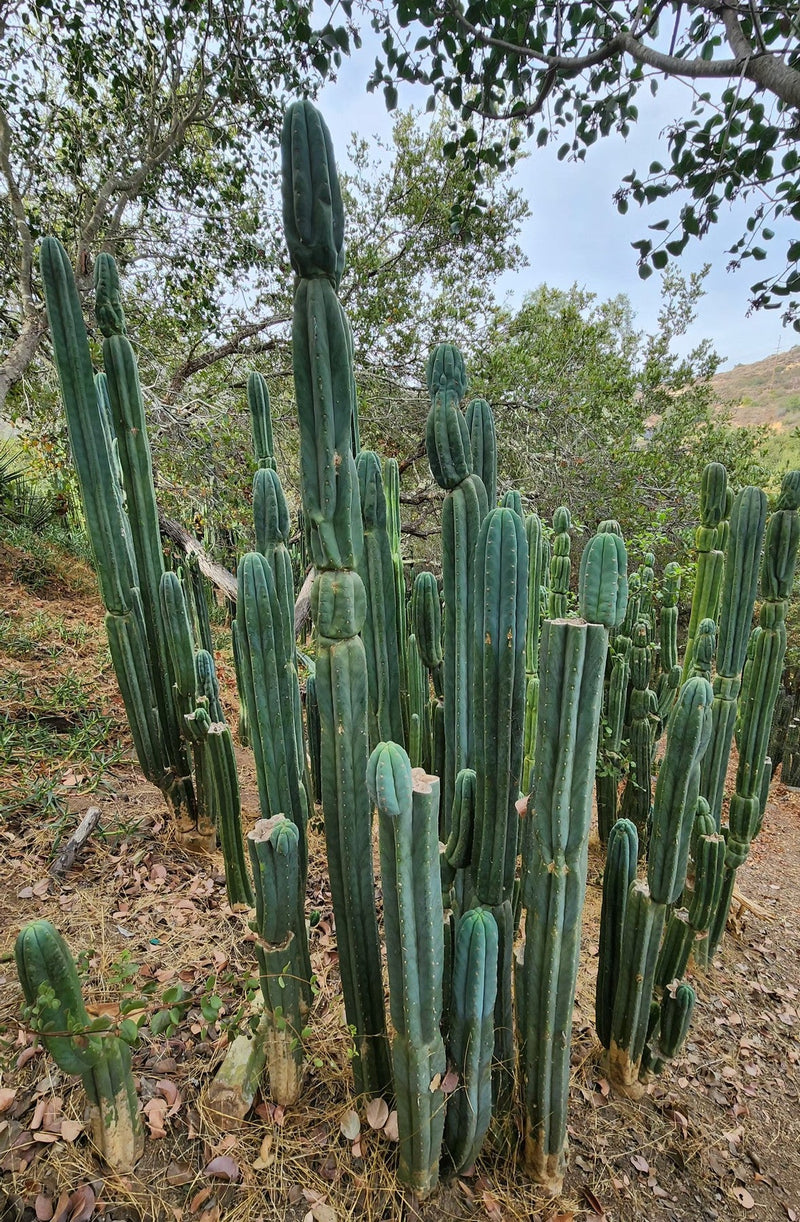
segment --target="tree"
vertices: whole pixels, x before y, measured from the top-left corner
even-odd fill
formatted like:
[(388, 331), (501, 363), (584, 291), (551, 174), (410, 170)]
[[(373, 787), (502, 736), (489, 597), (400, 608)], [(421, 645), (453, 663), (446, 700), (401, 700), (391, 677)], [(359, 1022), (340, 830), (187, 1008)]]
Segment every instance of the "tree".
[[(378, 59), (369, 87), (383, 86), (388, 107), (396, 104), (398, 81), (423, 83), (434, 97), (445, 96), (463, 121), (447, 148), (474, 171), (477, 187), (461, 204), (454, 219), (465, 226), (481, 207), (480, 182), (485, 165), (501, 165), (514, 157), (522, 137), (498, 132), (498, 119), (525, 124), (539, 146), (559, 140), (558, 156), (583, 159), (589, 146), (615, 130), (625, 136), (638, 118), (637, 97), (646, 84), (654, 94), (664, 78), (680, 79), (693, 85), (689, 113), (677, 116), (666, 133), (667, 160), (652, 162), (646, 175), (635, 172), (624, 179), (615, 197), (619, 211), (626, 211), (631, 200), (645, 205), (674, 196), (681, 202), (678, 212), (649, 226), (657, 235), (636, 241), (640, 276), (647, 276), (681, 254), (691, 238), (701, 238), (717, 220), (723, 203), (743, 199), (751, 210), (742, 235), (731, 249), (733, 267), (748, 258), (764, 262), (774, 220), (800, 221), (800, 21), (795, 0), (784, 3), (732, 0), (571, 3), (566, 0), (520, 4), (507, 0), (400, 0), (397, 4), (373, 0), (373, 25), (383, 34), (383, 59)], [(753, 306), (785, 309), (784, 317), (800, 331), (800, 303), (788, 299), (800, 291), (800, 243), (790, 225), (785, 263), (778, 258), (767, 276), (752, 286)]]
[[(171, 293), (176, 319), (202, 318), (206, 337), (231, 350), (262, 332), (270, 317), (268, 302), (259, 299), (265, 260), (258, 207), (264, 177), (271, 174), (286, 96), (312, 92), (349, 47), (350, 32), (345, 24), (312, 29), (308, 8), (253, 0), (211, 0), (206, 4), (148, 0), (133, 7), (118, 0), (83, 0), (67, 5), (55, 0), (20, 0), (0, 15), (0, 258), (0, 330), (0, 406), (27, 369), (47, 330), (34, 261), (39, 240), (44, 233), (59, 235), (75, 259), (82, 288), (87, 288), (92, 257), (100, 248), (112, 252), (123, 268), (146, 263)], [(236, 287), (245, 281), (251, 290), (248, 320), (237, 310)]]

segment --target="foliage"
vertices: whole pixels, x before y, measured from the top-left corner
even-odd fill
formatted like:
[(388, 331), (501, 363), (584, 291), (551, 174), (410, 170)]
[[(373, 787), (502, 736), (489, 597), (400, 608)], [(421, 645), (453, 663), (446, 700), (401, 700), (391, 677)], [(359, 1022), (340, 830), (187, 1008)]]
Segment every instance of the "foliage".
[[(407, 0), (394, 4), (372, 0), (373, 25), (382, 35), (383, 58), (378, 57), (369, 88), (383, 87), (388, 108), (396, 106), (398, 81), (423, 83), (433, 99), (444, 95), (463, 121), (446, 148), (475, 174), (475, 191), (458, 204), (453, 222), (468, 227), (484, 205), (480, 184), (485, 167), (506, 165), (515, 155), (522, 137), (508, 134), (496, 120), (524, 123), (539, 147), (558, 140), (558, 157), (583, 160), (589, 147), (614, 131), (626, 136), (639, 117), (638, 98), (643, 87), (656, 94), (662, 79), (676, 78), (691, 85), (691, 104), (666, 130), (666, 165), (655, 159), (644, 174), (635, 171), (625, 177), (615, 197), (619, 211), (677, 196), (680, 211), (649, 226), (656, 234), (636, 241), (640, 276), (647, 276), (681, 254), (692, 238), (701, 239), (730, 201), (745, 200), (749, 213), (743, 233), (730, 251), (735, 268), (745, 259), (765, 261), (775, 219), (800, 220), (800, 194), (797, 114), (800, 107), (800, 32), (795, 3), (682, 4), (676, 0), (656, 0), (652, 3), (517, 3), (475, 0), (468, 4)], [(800, 287), (800, 245), (790, 227), (784, 263), (778, 255), (766, 276), (752, 287), (754, 305), (773, 308), (786, 304), (785, 316), (800, 331), (800, 307), (786, 299)]]

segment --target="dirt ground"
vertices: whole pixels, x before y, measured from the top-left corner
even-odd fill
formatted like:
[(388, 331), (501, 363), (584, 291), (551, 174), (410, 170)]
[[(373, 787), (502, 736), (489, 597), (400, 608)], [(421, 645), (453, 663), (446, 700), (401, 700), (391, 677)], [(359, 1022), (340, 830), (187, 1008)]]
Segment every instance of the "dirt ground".
[[(704, 1219), (800, 1220), (800, 796), (774, 782), (762, 833), (739, 876), (738, 891), (745, 898), (708, 976), (691, 975), (699, 996), (694, 1023), (684, 1052), (637, 1104), (613, 1098), (603, 1074), (593, 1020), (602, 855), (596, 842), (591, 848), (580, 982), (575, 1011), (569, 1169), (562, 1200), (547, 1205), (527, 1183), (512, 1150), (490, 1141), (473, 1174), (446, 1185), (423, 1207), (405, 1198), (395, 1179), (391, 1124), (372, 1128), (361, 1110), (360, 1133), (352, 1137), (349, 1046), (338, 989), (335, 938), (320, 830), (312, 831), (309, 894), (312, 958), (320, 989), (311, 1016), (305, 1091), (298, 1106), (284, 1110), (261, 1098), (242, 1132), (220, 1133), (204, 1104), (204, 1092), (228, 1042), (224, 1025), (242, 1008), (243, 984), (255, 971), (246, 913), (227, 905), (220, 857), (191, 857), (173, 839), (158, 793), (144, 783), (134, 764), (104, 640), (102, 614), (81, 566), (46, 590), (30, 591), (0, 548), (0, 718), (0, 1130), (0, 1220), (169, 1219), (203, 1222), (284, 1218), (322, 1222), (348, 1218), (539, 1219), (555, 1222), (686, 1222)], [(83, 1089), (58, 1071), (25, 1028), (11, 950), (21, 925), (42, 916), (60, 927), (84, 971), (90, 1012), (120, 1016), (120, 1001), (139, 996), (148, 1015), (132, 1058), (148, 1131), (145, 1156), (129, 1180), (109, 1178), (92, 1153), (83, 1123)], [(54, 848), (92, 804), (102, 809), (99, 828), (62, 881), (47, 874)], [(175, 1029), (155, 1034), (164, 991), (181, 984), (185, 997)], [(247, 823), (255, 817), (256, 798), (250, 753), (239, 751)], [(218, 660), (229, 708), (234, 688), (228, 637), (222, 632)]]

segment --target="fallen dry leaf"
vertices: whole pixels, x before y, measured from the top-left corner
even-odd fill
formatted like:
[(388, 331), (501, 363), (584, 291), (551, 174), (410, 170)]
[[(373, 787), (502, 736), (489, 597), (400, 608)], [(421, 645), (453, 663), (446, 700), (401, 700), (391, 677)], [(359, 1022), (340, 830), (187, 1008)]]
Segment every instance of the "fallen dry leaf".
[(8, 1110), (15, 1098), (17, 1093), (16, 1089), (8, 1088), (0, 1088), (0, 1114)]
[(189, 1206), (190, 1212), (195, 1213), (211, 1197), (214, 1191), (212, 1187), (208, 1186), (200, 1190), (192, 1199)]
[(70, 1195), (70, 1205), (69, 1222), (89, 1222), (95, 1209), (96, 1197), (91, 1185), (83, 1184)]
[(630, 1161), (636, 1170), (645, 1175), (649, 1174), (649, 1165), (646, 1159), (642, 1156), (638, 1154), (635, 1154), (630, 1157)]
[(315, 1222), (336, 1222), (336, 1212), (331, 1206), (322, 1202), (318, 1202), (312, 1205), (310, 1212)]
[(371, 1099), (366, 1106), (366, 1119), (371, 1128), (375, 1130), (379, 1130), (383, 1128), (389, 1116), (389, 1110), (388, 1105), (384, 1099), (379, 1097)]
[(343, 1136), (351, 1142), (356, 1140), (360, 1132), (360, 1121), (357, 1113), (353, 1109), (349, 1109), (343, 1116), (340, 1122), (340, 1130)]
[(228, 1155), (221, 1155), (211, 1160), (204, 1169), (204, 1174), (213, 1178), (235, 1182), (240, 1178), (241, 1174), (240, 1168), (236, 1161)]
[(384, 1126), (383, 1131), (385, 1135), (390, 1141), (395, 1142), (399, 1140), (398, 1122), (396, 1110), (392, 1110)]
[(744, 1209), (752, 1209), (755, 1205), (755, 1201), (752, 1195), (743, 1187), (737, 1187), (733, 1189), (733, 1195), (735, 1198)]
[(60, 1134), (61, 1138), (69, 1143), (74, 1142), (83, 1130), (83, 1125), (80, 1121), (69, 1119), (65, 1119), (61, 1121)]
[(53, 1216), (54, 1209), (52, 1200), (43, 1194), (38, 1194), (34, 1205), (37, 1222), (50, 1222)]
[(166, 1182), (173, 1187), (179, 1187), (191, 1183), (194, 1178), (194, 1174), (188, 1164), (181, 1162), (171, 1161), (168, 1166), (165, 1175)]
[(143, 1110), (150, 1133), (151, 1138), (160, 1139), (166, 1136), (165, 1122), (168, 1111), (168, 1103), (162, 1098), (154, 1097), (145, 1104)]

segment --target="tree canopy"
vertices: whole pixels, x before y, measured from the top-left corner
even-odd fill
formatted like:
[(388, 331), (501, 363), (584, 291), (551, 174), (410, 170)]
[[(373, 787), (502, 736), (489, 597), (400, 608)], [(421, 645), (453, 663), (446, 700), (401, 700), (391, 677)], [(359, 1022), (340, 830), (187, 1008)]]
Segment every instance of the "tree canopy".
[(570, 3), (565, 0), (519, 4), (509, 0), (374, 0), (370, 7), (383, 44), (369, 87), (383, 87), (388, 107), (396, 105), (398, 81), (421, 83), (432, 97), (445, 96), (462, 120), (447, 148), (473, 169), (477, 190), (461, 202), (453, 220), (465, 226), (482, 206), (480, 184), (485, 166), (505, 164), (521, 145), (522, 133), (504, 133), (502, 120), (523, 124), (539, 146), (558, 141), (558, 157), (583, 159), (591, 145), (614, 131), (626, 136), (639, 116), (637, 101), (643, 87), (655, 93), (665, 78), (681, 79), (692, 87), (686, 112), (676, 116), (665, 132), (666, 156), (625, 177), (615, 196), (621, 213), (632, 203), (655, 205), (674, 197), (674, 208), (650, 226), (651, 234), (635, 242), (640, 276), (648, 276), (709, 231), (727, 202), (745, 199), (749, 213), (742, 234), (730, 250), (733, 268), (747, 259), (765, 263), (776, 223), (788, 220), (786, 246), (765, 264), (766, 275), (751, 287), (755, 307), (784, 308), (784, 317), (800, 331), (800, 304), (791, 298), (800, 291), (800, 241), (792, 224), (800, 219), (800, 19), (796, 1), (733, 0)]

